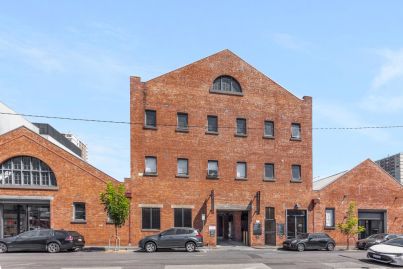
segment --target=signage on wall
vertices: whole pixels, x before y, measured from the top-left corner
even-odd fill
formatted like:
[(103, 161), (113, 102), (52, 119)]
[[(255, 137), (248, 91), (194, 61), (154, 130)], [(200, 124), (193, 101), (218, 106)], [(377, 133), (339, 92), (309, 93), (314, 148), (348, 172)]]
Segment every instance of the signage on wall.
[(278, 234), (280, 237), (284, 236), (284, 229), (285, 225), (282, 223), (278, 223), (277, 226)]
[(211, 237), (215, 236), (216, 230), (216, 226), (214, 225), (209, 225), (209, 234)]

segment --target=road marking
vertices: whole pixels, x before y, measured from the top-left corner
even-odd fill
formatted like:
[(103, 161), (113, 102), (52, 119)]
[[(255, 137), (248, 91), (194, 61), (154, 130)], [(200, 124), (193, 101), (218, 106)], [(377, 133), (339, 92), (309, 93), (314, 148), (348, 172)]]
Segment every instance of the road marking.
[(266, 265), (262, 263), (250, 263), (248, 264), (213, 264), (193, 265), (167, 265), (166, 264), (165, 269), (272, 269)]

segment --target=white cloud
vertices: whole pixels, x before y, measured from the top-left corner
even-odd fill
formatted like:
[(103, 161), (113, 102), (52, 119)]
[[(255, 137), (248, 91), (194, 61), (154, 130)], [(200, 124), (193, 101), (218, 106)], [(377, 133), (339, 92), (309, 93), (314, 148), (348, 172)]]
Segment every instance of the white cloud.
[(395, 50), (387, 49), (379, 51), (378, 50), (378, 54), (382, 57), (384, 62), (381, 66), (379, 72), (375, 76), (372, 83), (372, 88), (377, 89), (383, 86), (396, 78), (403, 77), (403, 48)]
[(276, 33), (272, 35), (272, 40), (277, 44), (287, 49), (294, 50), (304, 50), (308, 48), (311, 44), (307, 42), (300, 40), (294, 36), (291, 35), (286, 33)]

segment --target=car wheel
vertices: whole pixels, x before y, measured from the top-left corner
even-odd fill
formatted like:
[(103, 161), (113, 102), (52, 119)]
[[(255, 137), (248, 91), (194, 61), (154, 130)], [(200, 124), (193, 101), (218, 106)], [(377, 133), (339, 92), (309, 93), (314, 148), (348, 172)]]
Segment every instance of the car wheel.
[(151, 252), (155, 252), (157, 248), (155, 243), (151, 242), (147, 242), (145, 245), (145, 251), (151, 253)]
[(56, 253), (60, 251), (60, 247), (59, 244), (58, 244), (54, 242), (50, 243), (47, 246), (47, 251), (50, 253)]
[(328, 251), (333, 251), (335, 247), (333, 243), (329, 243), (326, 248)]
[(189, 243), (186, 243), (185, 248), (186, 246), (186, 251), (189, 252), (194, 252), (196, 250), (196, 246), (195, 243), (191, 242), (187, 242)]
[(301, 252), (305, 250), (305, 246), (302, 244), (298, 244), (297, 246), (297, 250)]
[(8, 249), (6, 244), (2, 243), (0, 243), (0, 253), (6, 253)]

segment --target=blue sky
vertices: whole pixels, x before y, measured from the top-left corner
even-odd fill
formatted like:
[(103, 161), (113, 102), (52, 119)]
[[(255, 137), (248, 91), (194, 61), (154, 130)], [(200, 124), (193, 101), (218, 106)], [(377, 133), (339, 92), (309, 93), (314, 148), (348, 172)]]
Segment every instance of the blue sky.
[[(178, 1), (1, 1), (0, 16), (0, 100), (20, 113), (129, 121), (129, 75), (137, 75), (147, 80), (226, 48), (232, 51), (299, 97), (306, 95), (313, 96), (313, 127), (347, 127), (389, 125), (403, 125), (403, 27), (403, 1)], [(394, 129), (348, 130), (313, 130), (313, 169), (315, 178), (329, 175), (351, 168), (366, 158), (377, 159), (403, 150), (402, 128)], [(102, 170), (121, 180), (129, 175), (129, 126), (57, 120), (45, 120), (61, 131), (71, 131), (88, 144), (90, 162)]]

